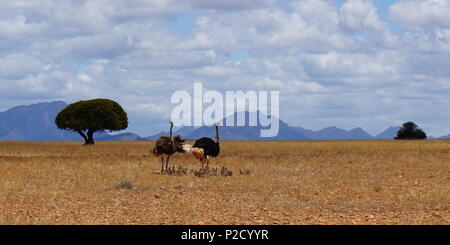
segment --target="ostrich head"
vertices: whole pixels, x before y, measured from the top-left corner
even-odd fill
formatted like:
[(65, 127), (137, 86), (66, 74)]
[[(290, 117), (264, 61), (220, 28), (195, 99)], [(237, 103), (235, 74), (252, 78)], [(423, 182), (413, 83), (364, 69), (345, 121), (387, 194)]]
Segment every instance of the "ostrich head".
[(180, 135), (178, 135), (174, 137), (173, 141), (175, 148), (176, 151), (182, 153), (186, 153), (185, 141), (187, 140), (183, 139)]

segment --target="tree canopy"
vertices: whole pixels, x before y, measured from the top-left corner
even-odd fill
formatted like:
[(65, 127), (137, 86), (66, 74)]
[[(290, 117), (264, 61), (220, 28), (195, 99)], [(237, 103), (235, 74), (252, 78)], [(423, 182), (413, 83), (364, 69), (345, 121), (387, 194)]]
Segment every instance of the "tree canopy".
[(397, 135), (394, 139), (426, 139), (427, 137), (426, 133), (421, 129), (413, 122), (409, 121), (411, 122), (406, 122), (402, 125), (403, 127), (398, 130)]
[(116, 131), (126, 129), (128, 126), (128, 120), (126, 112), (123, 109), (117, 102), (107, 99), (94, 99), (92, 100), (79, 101), (69, 105), (59, 112), (55, 120), (57, 127), (61, 129), (77, 132), (85, 139), (85, 144), (94, 144), (93, 136), (94, 132), (107, 130), (112, 131)]

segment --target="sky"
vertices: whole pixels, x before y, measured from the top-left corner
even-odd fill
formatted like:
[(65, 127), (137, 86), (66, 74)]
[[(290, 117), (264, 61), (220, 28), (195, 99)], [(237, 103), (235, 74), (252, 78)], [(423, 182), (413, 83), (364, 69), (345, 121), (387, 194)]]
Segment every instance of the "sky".
[(361, 127), (372, 134), (377, 134), (390, 126), (398, 126), (407, 121), (413, 121), (434, 137), (450, 134), (450, 0), (379, 0), (243, 0), (239, 1), (219, 0), (137, 0), (133, 1), (119, 0), (20, 0), (14, 1), (0, 0), (0, 111), (19, 105), (48, 101), (63, 100), (68, 103), (92, 98), (108, 98), (119, 102), (128, 113), (130, 123), (127, 131), (147, 136), (166, 130), (171, 110), (177, 105), (170, 103), (170, 96), (177, 90), (191, 91), (194, 82), (202, 82), (205, 89), (223, 92), (229, 90), (280, 91), (280, 118), (289, 124), (315, 130), (330, 126), (336, 126), (346, 129)]

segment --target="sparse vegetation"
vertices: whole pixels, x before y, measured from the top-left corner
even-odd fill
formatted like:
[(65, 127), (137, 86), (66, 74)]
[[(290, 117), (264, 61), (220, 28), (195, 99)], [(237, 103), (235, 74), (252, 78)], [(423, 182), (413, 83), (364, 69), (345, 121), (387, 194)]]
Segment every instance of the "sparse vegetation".
[[(176, 176), (160, 173), (160, 161), (149, 153), (155, 142), (99, 142), (94, 148), (81, 146), (77, 143), (30, 143), (0, 142), (0, 224), (445, 224), (450, 225), (450, 143), (446, 140), (429, 140), (425, 141), (324, 141), (282, 142), (221, 142), (221, 156), (211, 160), (210, 168), (220, 171), (223, 166), (235, 173), (231, 176), (207, 176), (198, 179), (192, 172)], [(198, 161), (189, 154), (178, 154), (173, 159), (173, 165), (184, 172), (199, 168)], [(241, 170), (250, 170), (250, 175), (241, 174)]]
[(427, 138), (427, 137), (426, 133), (421, 129), (413, 122), (405, 122), (399, 130), (398, 129), (397, 136), (393, 139), (404, 140), (402, 139), (411, 140), (415, 140), (413, 139), (422, 140)]
[(120, 181), (116, 186), (117, 189), (132, 189), (133, 187), (132, 183), (130, 181), (124, 180), (125, 181)]

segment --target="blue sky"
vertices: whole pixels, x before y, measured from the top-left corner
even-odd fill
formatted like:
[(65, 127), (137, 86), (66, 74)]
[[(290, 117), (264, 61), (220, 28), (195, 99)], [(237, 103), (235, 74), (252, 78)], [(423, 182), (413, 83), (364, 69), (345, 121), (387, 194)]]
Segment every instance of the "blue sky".
[(195, 26), (196, 19), (204, 14), (204, 11), (200, 10), (188, 10), (186, 11), (182, 11), (172, 18), (168, 20), (161, 20), (161, 21), (158, 25), (162, 28), (179, 35), (187, 35), (191, 29), (193, 29)]
[(435, 137), (450, 134), (450, 119), (446, 113), (450, 104), (450, 7), (449, 0), (385, 0), (381, 1), (359, 0), (252, 0), (240, 1), (218, 0), (193, 0), (87, 1), (80, 0), (0, 1), (0, 111), (17, 105), (62, 99), (68, 103), (83, 99), (102, 97), (116, 100), (124, 106), (130, 117), (129, 131), (145, 136), (154, 134), (166, 128), (171, 109), (177, 105), (170, 104), (170, 96), (177, 90), (191, 91), (193, 82), (203, 82), (206, 89), (222, 91), (231, 90), (280, 90), (280, 109), (281, 119), (292, 125), (313, 129), (336, 126), (346, 129), (362, 127), (373, 135), (411, 119)]
[[(198, 17), (204, 14), (206, 12), (202, 10), (187, 10), (179, 13), (173, 18), (169, 20), (162, 21), (159, 25), (163, 28), (171, 32), (175, 33), (179, 35), (186, 35), (191, 29), (195, 27), (195, 23)], [(373, 1), (379, 12), (381, 18), (386, 21), (389, 25), (392, 31), (398, 33), (402, 32), (401, 26), (392, 21), (388, 17), (389, 11), (389, 7), (397, 1), (395, 0), (383, 0), (379, 1)], [(335, 0), (333, 4), (337, 7), (340, 7), (348, 1), (346, 0)], [(290, 5), (288, 4), (295, 1), (293, 0), (287, 1), (280, 1), (284, 5)]]

